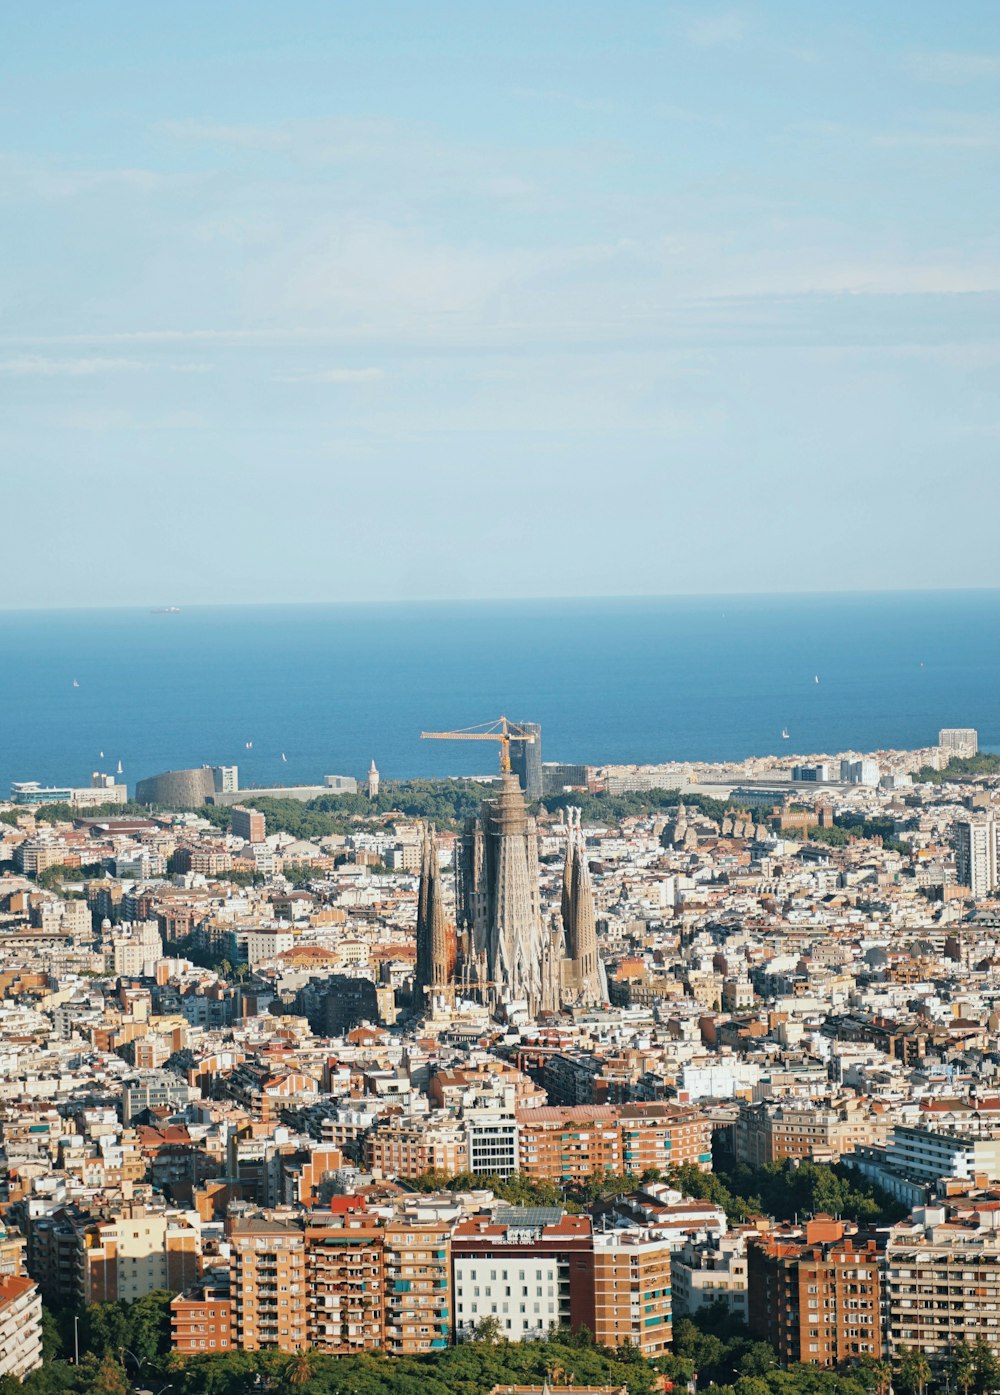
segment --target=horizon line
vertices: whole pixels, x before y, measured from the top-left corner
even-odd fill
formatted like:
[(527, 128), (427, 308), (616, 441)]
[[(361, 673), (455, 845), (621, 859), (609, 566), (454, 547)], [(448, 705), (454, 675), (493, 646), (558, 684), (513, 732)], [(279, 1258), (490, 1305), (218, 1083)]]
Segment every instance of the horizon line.
[(235, 601), (199, 600), (176, 605), (171, 601), (138, 603), (126, 605), (107, 603), (60, 603), (30, 606), (0, 604), (0, 615), (34, 615), (102, 612), (164, 614), (217, 609), (238, 610), (293, 608), (410, 608), (423, 606), (532, 605), (543, 603), (581, 604), (605, 602), (674, 601), (718, 599), (722, 600), (877, 597), (988, 594), (1000, 591), (1000, 582), (993, 585), (815, 588), (787, 590), (632, 592), (569, 595), (564, 593), (526, 596), (499, 595), (470, 597), (446, 596), (335, 599)]

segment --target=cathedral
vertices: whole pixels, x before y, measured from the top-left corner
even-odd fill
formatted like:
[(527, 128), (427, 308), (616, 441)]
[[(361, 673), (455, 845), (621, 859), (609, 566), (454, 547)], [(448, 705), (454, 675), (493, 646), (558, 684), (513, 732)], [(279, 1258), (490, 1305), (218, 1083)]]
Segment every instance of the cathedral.
[(541, 901), (537, 830), (516, 775), (504, 774), (497, 796), (484, 800), (478, 815), (468, 821), (456, 847), (456, 902), (457, 938), (446, 920), (433, 832), (426, 831), (418, 900), (416, 986), (424, 997), (453, 986), (479, 999), (495, 1010), (521, 1009), (532, 1017), (564, 1007), (593, 1005), (608, 1000), (604, 968), (598, 956), (593, 892), (577, 810), (569, 813), (561, 908), (546, 924)]

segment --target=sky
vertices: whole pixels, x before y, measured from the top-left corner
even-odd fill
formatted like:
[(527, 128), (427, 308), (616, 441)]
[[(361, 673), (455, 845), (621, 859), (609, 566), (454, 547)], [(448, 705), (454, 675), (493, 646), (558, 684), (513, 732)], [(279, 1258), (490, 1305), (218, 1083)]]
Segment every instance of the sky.
[(369, 0), (172, 0), (168, 6), (105, 0), (12, 0), (0, 20), (0, 607), (141, 605), (990, 586), (1000, 584), (995, 537), (1000, 491), (1000, 7), (992, 0), (808, 0), (675, 4), (636, 0)]

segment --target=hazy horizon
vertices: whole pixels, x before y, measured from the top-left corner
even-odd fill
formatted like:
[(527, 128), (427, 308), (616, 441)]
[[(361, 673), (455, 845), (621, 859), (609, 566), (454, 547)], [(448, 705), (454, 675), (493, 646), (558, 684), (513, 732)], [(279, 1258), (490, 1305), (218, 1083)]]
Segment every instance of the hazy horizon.
[(575, 605), (627, 602), (722, 600), (742, 601), (763, 600), (789, 600), (910, 597), (962, 594), (979, 595), (1000, 594), (1000, 585), (964, 586), (947, 586), (895, 588), (829, 588), (810, 590), (687, 591), (650, 593), (602, 593), (598, 594), (513, 596), (493, 595), (473, 596), (361, 597), (243, 601), (195, 600), (178, 607), (175, 602), (116, 604), (58, 604), (43, 606), (11, 606), (0, 603), (0, 615), (111, 612), (140, 612), (165, 615), (193, 610), (311, 608), (385, 608), (510, 605), (525, 606), (565, 603)]

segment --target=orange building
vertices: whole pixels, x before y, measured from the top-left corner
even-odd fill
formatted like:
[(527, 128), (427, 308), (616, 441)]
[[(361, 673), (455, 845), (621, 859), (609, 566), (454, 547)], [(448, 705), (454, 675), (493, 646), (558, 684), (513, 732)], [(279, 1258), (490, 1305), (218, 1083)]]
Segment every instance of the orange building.
[(539, 1179), (583, 1183), (596, 1173), (606, 1172), (619, 1173), (624, 1172), (621, 1135), (617, 1108), (605, 1105), (575, 1105), (538, 1107), (516, 1111), (519, 1130), (519, 1170), (525, 1175)]
[(312, 1347), (331, 1354), (347, 1354), (381, 1348), (384, 1343), (384, 1261), (385, 1229), (379, 1220), (367, 1214), (363, 1203), (352, 1197), (335, 1197), (328, 1223), (308, 1224), (305, 1231), (308, 1298), (308, 1334)]
[(191, 1296), (179, 1295), (171, 1301), (171, 1341), (173, 1349), (184, 1354), (227, 1351), (236, 1346), (236, 1326), (235, 1305), (230, 1298), (228, 1281), (209, 1281)]
[(799, 1229), (787, 1226), (752, 1241), (748, 1247), (749, 1326), (754, 1335), (773, 1344), (783, 1364), (801, 1362), (831, 1368), (864, 1355), (879, 1358), (882, 1352), (880, 1279), (875, 1241), (862, 1241), (848, 1234), (845, 1223), (821, 1216)]
[(672, 1166), (691, 1164), (706, 1172), (712, 1170), (712, 1126), (707, 1117), (695, 1108), (656, 1102), (623, 1105), (620, 1110), (620, 1123), (622, 1138), (622, 1156), (625, 1171), (641, 1175), (650, 1169), (665, 1171)]
[(289, 1353), (304, 1350), (309, 1344), (307, 1318), (305, 1236), (300, 1226), (255, 1216), (233, 1222), (228, 1230), (232, 1249), (231, 1274), (232, 1295), (235, 1305), (238, 1346), (249, 1352), (270, 1346)]

